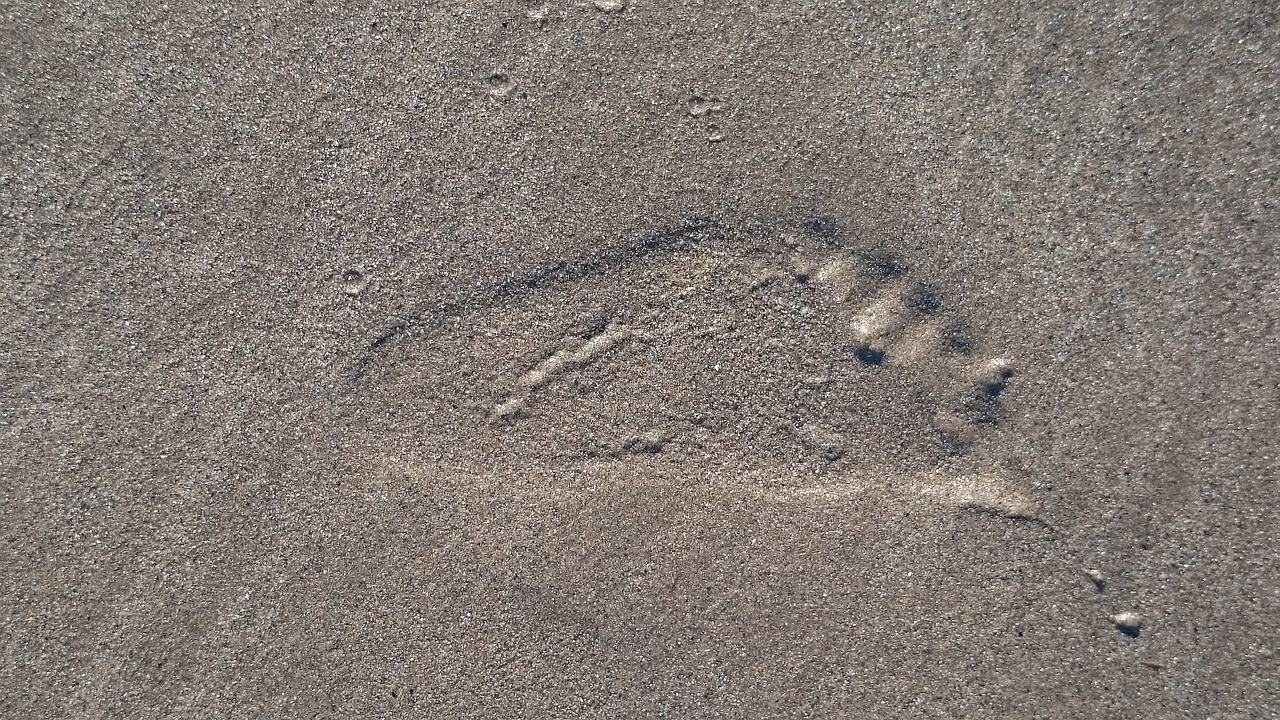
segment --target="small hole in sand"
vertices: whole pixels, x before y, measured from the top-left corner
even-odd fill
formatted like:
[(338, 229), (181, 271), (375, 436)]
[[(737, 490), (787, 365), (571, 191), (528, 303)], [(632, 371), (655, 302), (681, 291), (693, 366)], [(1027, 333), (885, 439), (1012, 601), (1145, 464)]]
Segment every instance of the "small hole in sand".
[(885, 360), (885, 351), (875, 348), (867, 346), (861, 346), (855, 352), (855, 357), (862, 363), (868, 365), (881, 365)]
[(486, 78), (486, 82), (492, 94), (500, 96), (509, 93), (514, 86), (514, 84), (510, 77), (504, 72), (497, 71), (492, 73)]
[(342, 276), (342, 286), (343, 292), (350, 296), (354, 296), (358, 295), (364, 290), (367, 285), (367, 277), (364, 272), (356, 268), (351, 268), (344, 272)]

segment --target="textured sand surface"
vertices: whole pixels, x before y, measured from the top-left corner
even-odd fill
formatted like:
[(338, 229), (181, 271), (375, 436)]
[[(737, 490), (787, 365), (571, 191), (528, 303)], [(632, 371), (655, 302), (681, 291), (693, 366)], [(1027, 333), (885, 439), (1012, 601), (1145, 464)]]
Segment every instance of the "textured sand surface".
[(1280, 10), (1275, 3), (663, 3), (623, 2), (469, 3), (6, 4), (0, 8), (0, 233), (4, 243), (0, 363), (0, 715), (7, 717), (1275, 717), (1280, 706), (1280, 459)]

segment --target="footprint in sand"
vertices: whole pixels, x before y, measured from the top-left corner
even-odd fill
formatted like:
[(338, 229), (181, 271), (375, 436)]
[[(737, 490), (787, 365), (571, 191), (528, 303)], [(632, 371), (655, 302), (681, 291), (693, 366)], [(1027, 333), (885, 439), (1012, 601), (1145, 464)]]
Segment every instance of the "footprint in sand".
[(980, 458), (984, 442), (999, 437), (1018, 381), (1015, 363), (983, 340), (951, 305), (944, 282), (916, 275), (908, 260), (879, 248), (847, 241), (835, 221), (814, 218), (786, 227), (695, 220), (598, 253), (552, 262), (399, 322), (371, 342), (354, 367), (357, 385), (397, 399), (399, 413), (420, 417), (439, 443), (485, 443), (540, 464), (621, 462), (652, 456), (687, 468), (711, 465), (752, 476), (804, 468), (825, 479), (802, 488), (806, 493), (848, 486), (842, 477), (864, 477), (882, 471), (910, 477), (914, 492), (1019, 519), (1035, 516), (1029, 500)]

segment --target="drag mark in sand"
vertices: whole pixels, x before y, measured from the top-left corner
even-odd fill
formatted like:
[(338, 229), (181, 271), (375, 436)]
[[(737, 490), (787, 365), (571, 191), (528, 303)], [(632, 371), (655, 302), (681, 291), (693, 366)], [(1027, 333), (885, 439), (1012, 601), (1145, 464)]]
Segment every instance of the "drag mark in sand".
[(610, 326), (578, 347), (554, 353), (518, 379), (507, 399), (495, 407), (490, 417), (490, 422), (499, 422), (512, 419), (527, 406), (532, 393), (549, 382), (557, 375), (584, 365), (620, 344), (634, 333), (626, 327)]

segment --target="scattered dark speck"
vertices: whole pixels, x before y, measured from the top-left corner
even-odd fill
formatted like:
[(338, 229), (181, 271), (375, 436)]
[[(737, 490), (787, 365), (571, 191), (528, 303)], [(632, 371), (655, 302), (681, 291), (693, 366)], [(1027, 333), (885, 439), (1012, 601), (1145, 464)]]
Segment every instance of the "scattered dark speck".
[(595, 337), (601, 334), (608, 328), (611, 318), (605, 314), (592, 320), (584, 329), (580, 336), (586, 339)]
[(399, 323), (389, 328), (368, 344), (368, 351), (375, 351), (384, 345), (405, 332), (408, 327), (403, 323)]
[(931, 284), (922, 282), (915, 285), (910, 297), (910, 304), (914, 309), (923, 314), (935, 314), (941, 309), (942, 303), (941, 292), (937, 287)]
[(888, 252), (878, 251), (866, 255), (864, 259), (870, 269), (883, 279), (897, 279), (906, 273), (906, 266), (896, 257)]
[(948, 455), (953, 456), (960, 456), (966, 452), (970, 444), (969, 440), (964, 437), (959, 433), (950, 431), (944, 431), (938, 434), (939, 447)]
[(624, 445), (625, 449), (631, 452), (635, 453), (656, 454), (662, 451), (668, 440), (668, 438), (662, 436), (653, 435), (649, 436), (641, 436), (633, 438)]
[(644, 238), (631, 248), (631, 253), (638, 257), (643, 257), (657, 253), (667, 253), (687, 248), (695, 244), (698, 240), (698, 233), (714, 228), (714, 224), (711, 220), (704, 218), (693, 218), (682, 225), (654, 233)]
[(965, 325), (953, 323), (947, 327), (943, 336), (943, 343), (945, 348), (953, 352), (966, 354), (975, 350), (977, 346), (977, 339), (969, 327)]
[(810, 218), (803, 223), (802, 228), (803, 232), (807, 235), (825, 240), (829, 242), (835, 241), (840, 236), (840, 228), (832, 218), (819, 216)]

